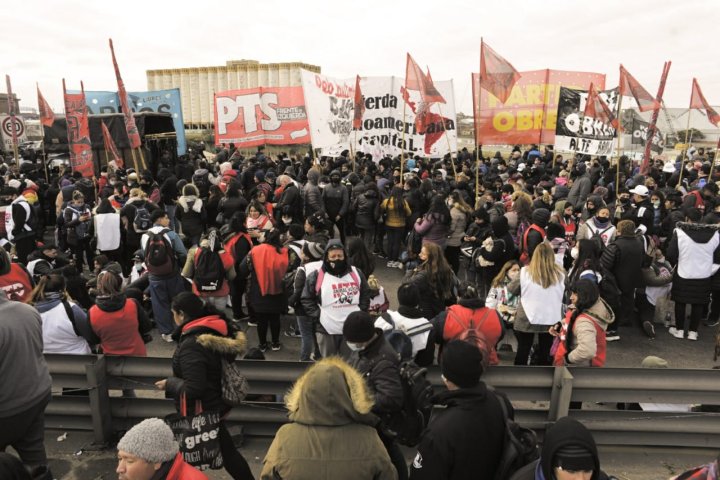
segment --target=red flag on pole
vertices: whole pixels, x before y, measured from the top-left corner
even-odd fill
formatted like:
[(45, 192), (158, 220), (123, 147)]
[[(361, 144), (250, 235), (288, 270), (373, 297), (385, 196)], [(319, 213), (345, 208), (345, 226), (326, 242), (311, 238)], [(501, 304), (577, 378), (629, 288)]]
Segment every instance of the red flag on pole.
[(129, 107), (127, 93), (119, 69), (116, 59), (112, 39), (110, 39), (109, 43), (118, 86), (118, 94), (128, 136), (131, 149), (139, 148), (141, 146), (141, 142), (138, 130), (134, 119), (132, 110)]
[(6, 75), (7, 98), (8, 108), (8, 113), (10, 117), (10, 127), (12, 139), (12, 144), (15, 156), (17, 154), (18, 140), (17, 136), (16, 111), (16, 103), (12, 92), (11, 81), (9, 75)]
[(696, 78), (693, 78), (692, 91), (690, 105), (690, 109), (704, 109), (711, 123), (715, 124), (717, 126), (720, 121), (720, 115), (708, 103), (701, 90)]
[(617, 128), (618, 122), (614, 115), (606, 103), (603, 101), (593, 83), (591, 83), (589, 89), (584, 112), (584, 116), (594, 118), (614, 127)]
[(39, 86), (36, 84), (38, 99), (38, 103), (40, 120), (41, 124), (48, 127), (52, 127), (55, 118), (54, 113), (39, 89)]
[(619, 95), (632, 95), (637, 103), (641, 112), (653, 110), (660, 108), (659, 102), (640, 85), (640, 83), (620, 64)]
[(70, 163), (73, 171), (79, 171), (85, 177), (90, 177), (94, 176), (94, 168), (88, 118), (88, 114), (83, 85), (81, 81), (81, 93), (69, 94), (66, 90), (65, 81), (63, 78), (63, 88), (68, 140), (68, 145), (70, 153)]
[(111, 154), (116, 168), (123, 169), (124, 167), (124, 162), (123, 158), (119, 153), (116, 146), (106, 125), (103, 121), (102, 123), (102, 128), (103, 138), (105, 150)]
[(490, 92), (503, 103), (507, 101), (514, 85), (519, 79), (521, 75), (509, 62), (499, 55), (481, 39), (480, 68), (480, 86)]
[(365, 111), (365, 107), (361, 90), (360, 85), (360, 79), (359, 75), (356, 75), (356, 80), (354, 96), (354, 108), (353, 125), (353, 129), (358, 130), (362, 129), (362, 118)]
[(435, 103), (446, 103), (445, 99), (435, 87), (430, 77), (425, 75), (408, 52), (407, 56), (405, 86), (406, 89), (419, 91), (423, 102), (428, 104)]

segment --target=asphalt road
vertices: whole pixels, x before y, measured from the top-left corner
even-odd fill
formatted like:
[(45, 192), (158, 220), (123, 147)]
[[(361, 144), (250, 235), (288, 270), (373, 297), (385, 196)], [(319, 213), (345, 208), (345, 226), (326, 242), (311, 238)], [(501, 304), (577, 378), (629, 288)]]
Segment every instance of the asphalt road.
[[(646, 355), (655, 355), (666, 359), (672, 368), (712, 368), (715, 364), (712, 357), (714, 342), (714, 328), (700, 326), (699, 341), (679, 340), (669, 335), (663, 326), (657, 325), (657, 336), (653, 339), (648, 338), (639, 328), (629, 327), (620, 330), (621, 340), (608, 344), (607, 367), (638, 367)], [(708, 461), (713, 457), (708, 452), (685, 449), (621, 449), (603, 448), (601, 452), (601, 462), (607, 471), (621, 479), (648, 480), (664, 479), (676, 475), (685, 469)], [(57, 479), (76, 479), (81, 480), (118, 478), (114, 472), (116, 460), (114, 449), (96, 451), (92, 449), (92, 435), (87, 432), (68, 432), (67, 438), (61, 442), (56, 439), (65, 432), (49, 430), (45, 437), (51, 466)], [(403, 277), (402, 270), (386, 268), (384, 260), (378, 259), (375, 273), (390, 298), (391, 308), (397, 308), (396, 291)], [(262, 466), (262, 460), (270, 439), (252, 439), (240, 449), (249, 462), (257, 476)], [(266, 352), (267, 360), (296, 360), (299, 355), (299, 339), (282, 335), (283, 348), (280, 352)], [(176, 345), (164, 342), (156, 333), (154, 341), (148, 344), (148, 356), (171, 357)], [(251, 326), (247, 331), (249, 346), (258, 345), (256, 329)], [(510, 352), (500, 352), (501, 364), (512, 364), (514, 354)], [(211, 479), (230, 478), (223, 470), (209, 473)], [(283, 333), (292, 320), (292, 317), (283, 317)], [(407, 459), (412, 459), (412, 450), (407, 450)], [(511, 333), (508, 337), (510, 344), (515, 342)]]

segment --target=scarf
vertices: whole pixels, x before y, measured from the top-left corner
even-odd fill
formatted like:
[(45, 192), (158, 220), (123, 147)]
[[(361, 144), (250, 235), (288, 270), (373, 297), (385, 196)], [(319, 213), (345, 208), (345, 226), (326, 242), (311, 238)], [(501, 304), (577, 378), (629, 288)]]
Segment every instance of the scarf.
[(600, 221), (600, 220), (597, 216), (593, 216), (593, 221), (595, 225), (598, 229), (603, 230), (609, 227), (610, 223), (610, 219), (608, 217), (608, 219), (604, 221)]

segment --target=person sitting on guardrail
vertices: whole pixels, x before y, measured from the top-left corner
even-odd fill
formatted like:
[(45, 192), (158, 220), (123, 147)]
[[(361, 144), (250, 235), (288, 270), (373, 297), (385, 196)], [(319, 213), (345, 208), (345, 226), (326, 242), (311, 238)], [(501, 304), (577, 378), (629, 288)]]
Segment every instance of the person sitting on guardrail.
[(263, 461), (261, 480), (289, 479), (302, 480), (397, 480), (396, 472), (374, 426), (378, 418), (372, 414), (373, 399), (361, 374), (337, 356), (320, 360), (308, 369), (297, 381), (285, 399), (290, 422), (279, 429)]
[(158, 418), (149, 418), (139, 423), (126, 432), (117, 444), (118, 454), (118, 464), (116, 470), (119, 480), (207, 480), (207, 476), (184, 461), (179, 451), (178, 444), (169, 426), (162, 420)]
[(517, 471), (509, 480), (612, 480), (616, 477), (609, 476), (601, 470), (600, 462), (596, 444), (591, 432), (579, 421), (569, 417), (563, 417), (546, 431), (541, 452), (541, 458)]

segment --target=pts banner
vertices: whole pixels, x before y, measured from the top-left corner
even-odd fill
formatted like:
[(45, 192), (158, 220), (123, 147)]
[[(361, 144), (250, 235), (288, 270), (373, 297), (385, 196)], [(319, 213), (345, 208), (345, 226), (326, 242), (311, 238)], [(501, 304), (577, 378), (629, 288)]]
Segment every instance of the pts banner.
[(216, 144), (225, 143), (233, 143), (240, 148), (244, 148), (262, 145), (278, 145), (307, 144), (311, 143), (307, 116), (302, 87), (262, 87), (258, 88), (217, 92), (214, 99), (215, 139)]
[(561, 87), (581, 89), (588, 89), (592, 82), (599, 89), (604, 89), (606, 75), (597, 73), (549, 70), (549, 69), (521, 72), (521, 77), (514, 87), (508, 100), (503, 104), (494, 96), (485, 90), (479, 89), (479, 74), (473, 74), (472, 79), (476, 137), (479, 143), (485, 145), (554, 144), (558, 101)]

